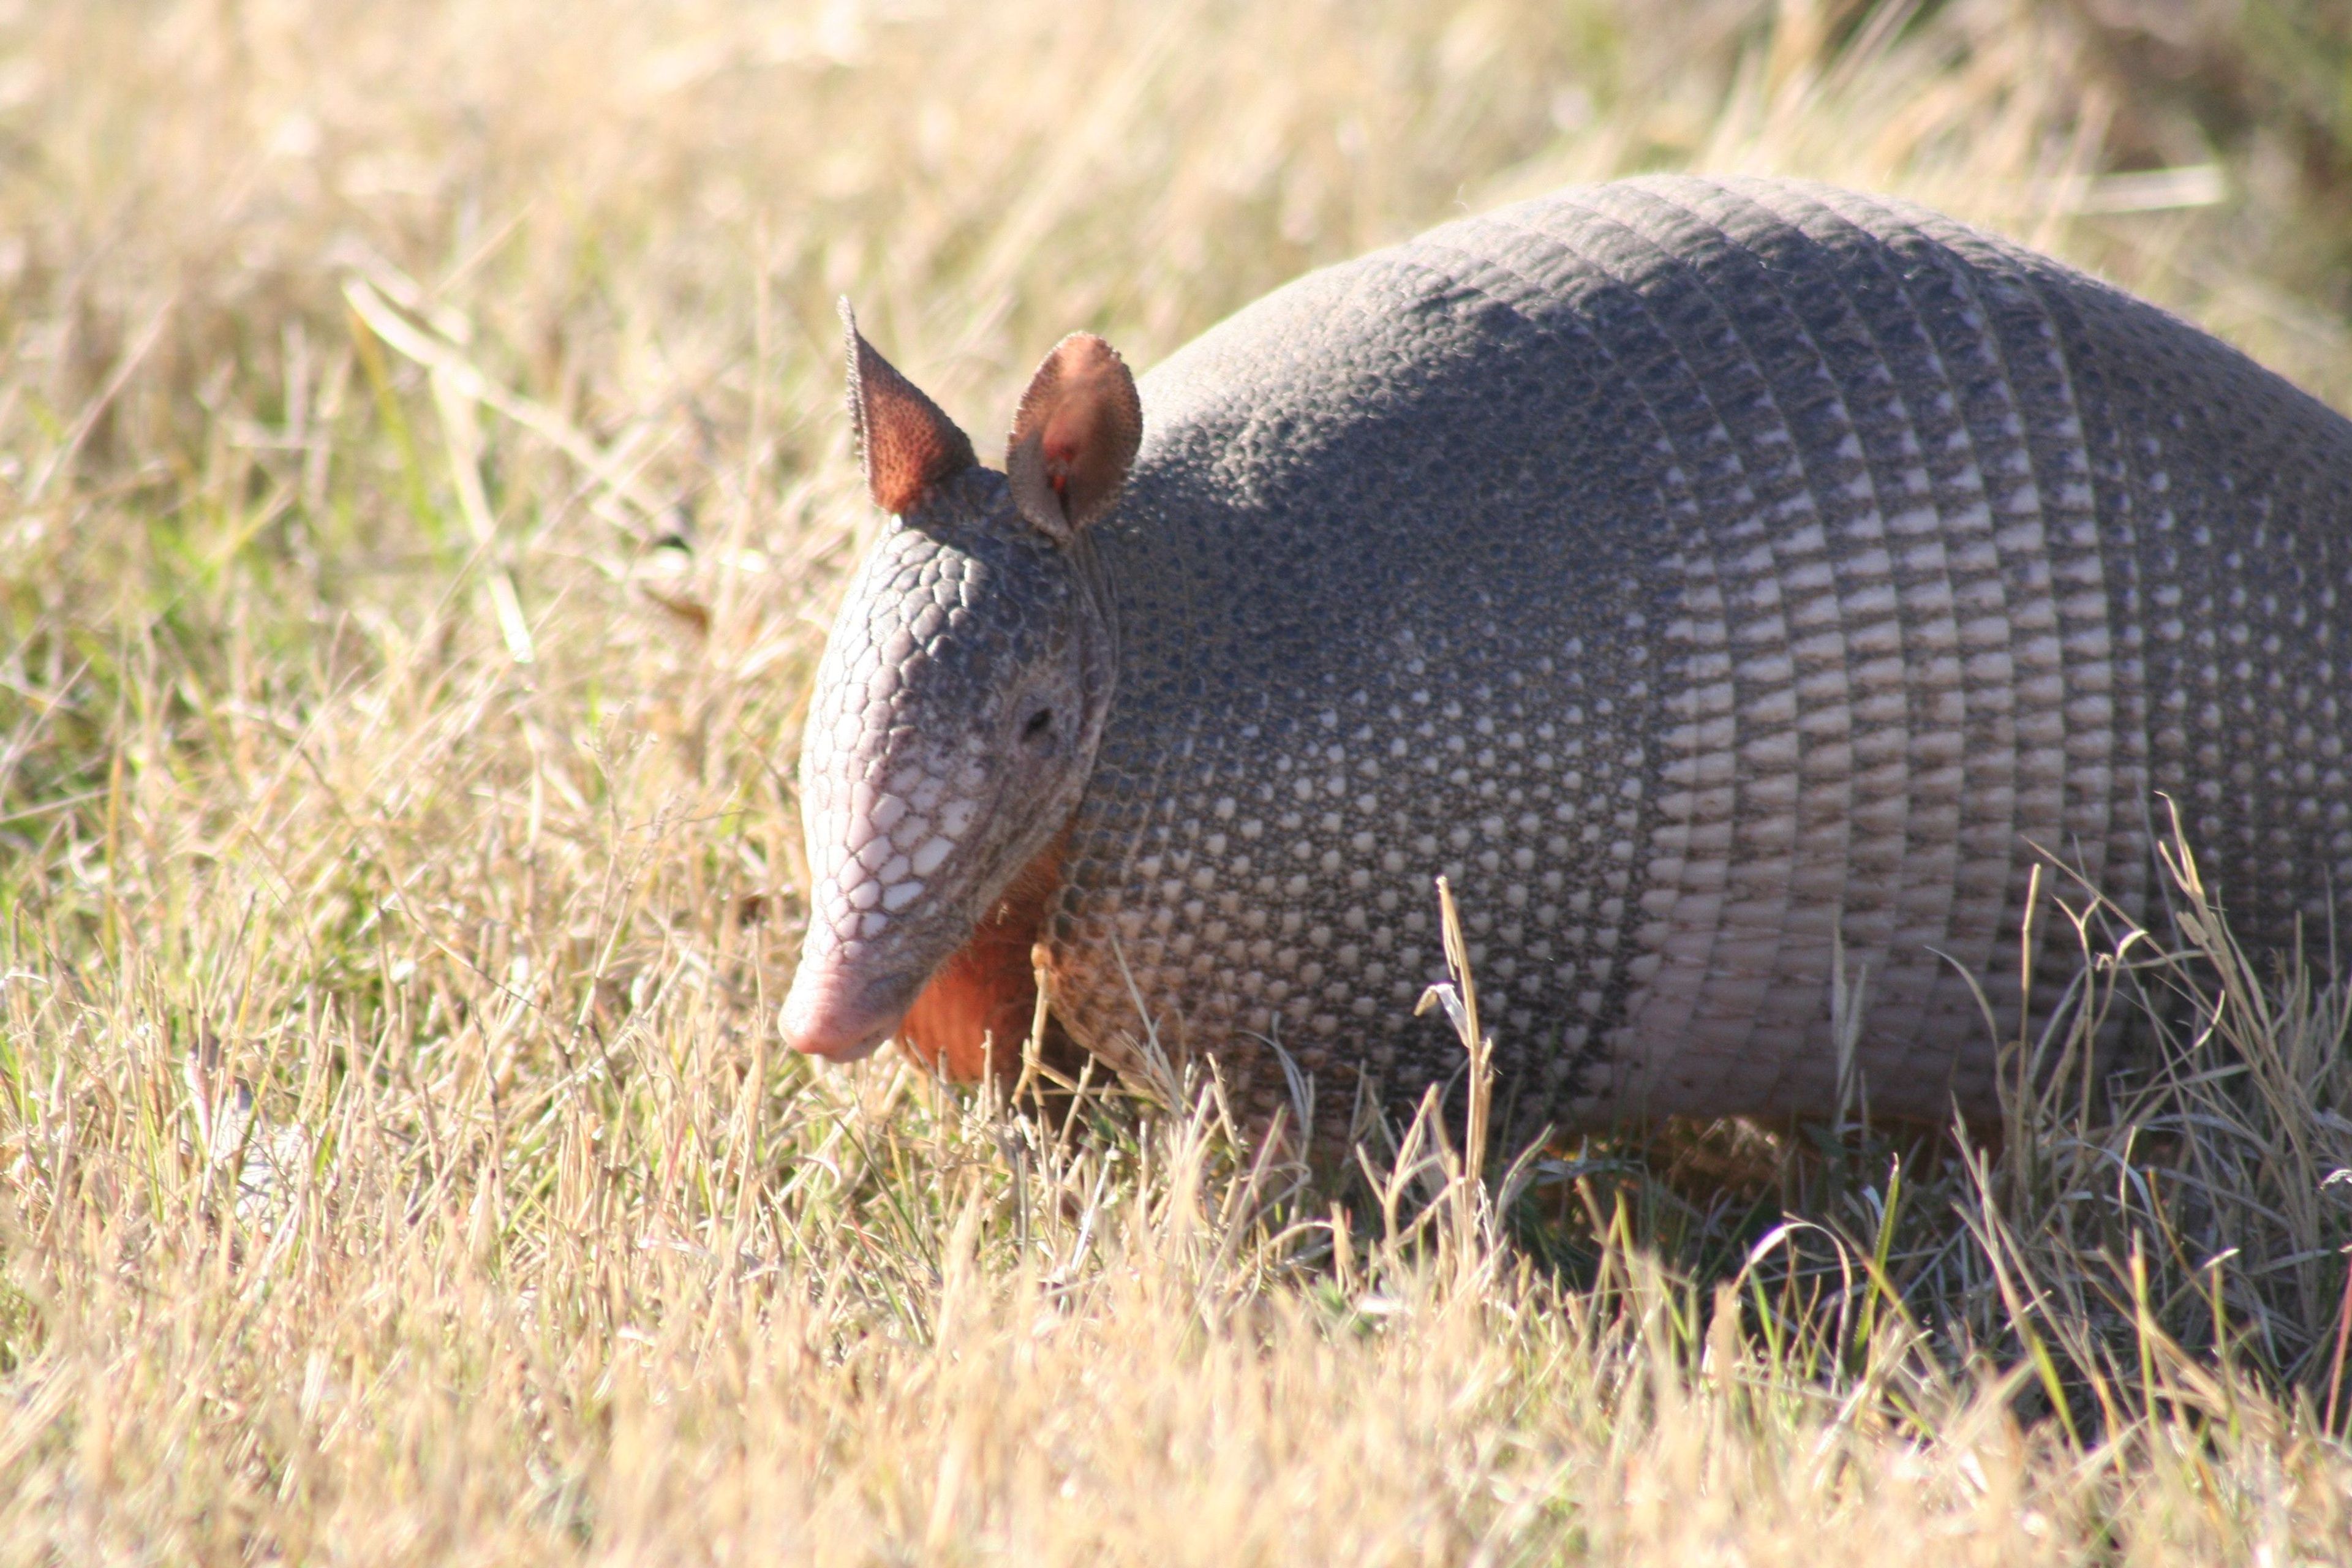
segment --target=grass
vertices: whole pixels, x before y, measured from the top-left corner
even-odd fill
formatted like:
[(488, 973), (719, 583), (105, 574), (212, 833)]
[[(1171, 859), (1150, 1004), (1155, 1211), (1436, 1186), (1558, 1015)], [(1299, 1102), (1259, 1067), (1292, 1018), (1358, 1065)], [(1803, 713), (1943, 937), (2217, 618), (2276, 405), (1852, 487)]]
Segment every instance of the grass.
[[(2016, 1041), (2009, 1122), (1937, 1150), (1871, 1127), (1717, 1128), (1472, 1161), (1424, 1121), (1337, 1186), (1239, 1147), (1209, 1082), (1089, 1097), (1063, 1134), (887, 1062), (821, 1072), (778, 1051), (772, 1025), (801, 919), (789, 758), (829, 603), (870, 523), (846, 451), (830, 301), (848, 291), (874, 338), (988, 442), (1041, 350), (1072, 327), (1102, 330), (1142, 364), (1297, 270), (1557, 182), (1657, 166), (1791, 172), (1908, 193), (2072, 257), (2201, 319), (2341, 406), (2351, 401), (2352, 37), (2320, 3), (2152, 9), (1974, 0), (1874, 13), (1833, 3), (1135, 4), (953, 5), (518, 0), (362, 7), (294, 0), (19, 1), (0, 26), (0, 1562), (2295, 1562), (2352, 1558), (2345, 1243), (2352, 1238), (2352, 993), (2234, 949), (2178, 847), (2174, 919), (2137, 934), (2080, 892), (2086, 975), (2046, 1037)], [(2141, 1016), (2153, 1044), (2129, 1076), (2091, 1083), (2081, 1043), (2105, 1015)]]

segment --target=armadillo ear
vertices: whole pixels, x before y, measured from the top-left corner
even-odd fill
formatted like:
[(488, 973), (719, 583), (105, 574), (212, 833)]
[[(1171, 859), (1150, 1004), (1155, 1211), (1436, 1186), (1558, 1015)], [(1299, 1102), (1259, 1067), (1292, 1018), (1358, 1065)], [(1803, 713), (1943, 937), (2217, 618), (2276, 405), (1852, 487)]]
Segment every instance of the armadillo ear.
[(1142, 425), (1140, 405), (1133, 380), (1118, 354), (1100, 338), (1080, 332), (1066, 337), (1045, 357), (1021, 402), (1008, 444), (1007, 471), (1013, 498), (1024, 520), (1056, 541), (1066, 543), (1108, 510), (1116, 501), (1139, 445)]
[(945, 480), (974, 466), (977, 460), (969, 439), (935, 404), (885, 360), (859, 333), (846, 298), (838, 304), (845, 333), (848, 401), (869, 494), (878, 507), (895, 514), (906, 514)]

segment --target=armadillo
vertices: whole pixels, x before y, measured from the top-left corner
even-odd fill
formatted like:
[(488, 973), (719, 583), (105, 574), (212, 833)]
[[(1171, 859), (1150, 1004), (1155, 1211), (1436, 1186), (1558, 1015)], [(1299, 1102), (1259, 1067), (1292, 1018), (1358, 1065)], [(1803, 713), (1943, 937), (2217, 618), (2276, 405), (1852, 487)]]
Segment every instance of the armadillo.
[(2037, 867), (2058, 863), (2134, 921), (2158, 912), (2157, 827), (2174, 810), (2242, 942), (2271, 948), (2327, 931), (2352, 870), (2344, 704), (2352, 695), (2352, 423), (2209, 335), (2081, 272), (1917, 206), (1809, 184), (1659, 176), (1559, 191), (1301, 278), (1216, 326), (1136, 384), (1101, 340), (1076, 335), (1053, 351), (1022, 402), (1001, 474), (850, 326), (852, 402), (872, 499), (895, 517), (851, 585), (817, 675), (800, 774), (813, 887), (808, 934), (782, 1026), (800, 1050), (852, 1058), (888, 1037), (964, 1076), (1017, 1051), (1042, 978), (1054, 1026), (1113, 1068), (1205, 1059), (1260, 1111), (1311, 1085), (1327, 1124), (1366, 1101), (1400, 1106), (1459, 1072), (1461, 1047), (1415, 1000), (1445, 974), (1432, 879), (1451, 879), (1512, 1114), (1566, 1131), (1630, 1116), (1828, 1114), (1859, 1083), (1874, 1113), (1927, 1119), (1991, 1113), (2000, 1034), (2029, 1002), (2020, 934)]

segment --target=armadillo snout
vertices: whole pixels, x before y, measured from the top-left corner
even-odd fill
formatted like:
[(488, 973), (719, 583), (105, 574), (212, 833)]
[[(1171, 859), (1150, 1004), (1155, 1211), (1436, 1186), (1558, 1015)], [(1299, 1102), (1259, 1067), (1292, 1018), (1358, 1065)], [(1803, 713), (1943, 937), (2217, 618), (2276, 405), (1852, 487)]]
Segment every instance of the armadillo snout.
[(896, 1031), (924, 976), (919, 975), (911, 986), (899, 975), (861, 976), (847, 966), (812, 952), (800, 965), (781, 1015), (782, 1033), (791, 1049), (834, 1061), (855, 1061), (869, 1055)]
[(812, 864), (815, 870), (808, 937), (781, 1021), (793, 1049), (835, 1060), (861, 1059), (892, 1033), (940, 960), (961, 936), (951, 889), (944, 900), (927, 897), (950, 864), (959, 837), (969, 837), (978, 803), (941, 784), (939, 775), (953, 759), (906, 759), (887, 774), (896, 790), (860, 781), (844, 790), (830, 774), (824, 751), (813, 751), (818, 763), (804, 775)]

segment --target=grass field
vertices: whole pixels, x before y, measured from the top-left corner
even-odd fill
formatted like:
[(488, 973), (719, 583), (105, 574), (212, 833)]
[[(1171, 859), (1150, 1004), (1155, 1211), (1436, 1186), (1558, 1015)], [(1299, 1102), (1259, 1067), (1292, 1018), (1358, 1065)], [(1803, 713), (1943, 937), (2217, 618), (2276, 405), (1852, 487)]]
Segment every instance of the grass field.
[[(773, 1039), (802, 915), (790, 758), (828, 605), (871, 528), (844, 429), (833, 298), (973, 432), (1000, 429), (1036, 356), (1066, 330), (1102, 331), (1141, 364), (1298, 270), (1553, 184), (1654, 167), (1794, 173), (1910, 194), (2072, 258), (2201, 320), (2340, 406), (2352, 406), (2352, 26), (2326, 0), (1963, 0), (1896, 9), (1748, 0), (836, 0), (800, 6), (702, 0), (0, 0), (0, 1563), (2068, 1563), (2352, 1562), (2345, 1244), (2352, 1239), (2352, 996), (2231, 950), (2183, 863), (2179, 923), (2139, 939), (2086, 917), (2095, 969), (2051, 1038), (2018, 1043), (2050, 1085), (1941, 1154), (1864, 1128), (1699, 1129), (1471, 1167), (1429, 1129), (1402, 1133), (1341, 1189), (1235, 1149), (1211, 1086), (1090, 1098), (1060, 1136), (889, 1060), (815, 1071)], [(2078, 1035), (2110, 1007), (2170, 1020), (2134, 1076), (2088, 1083)]]

